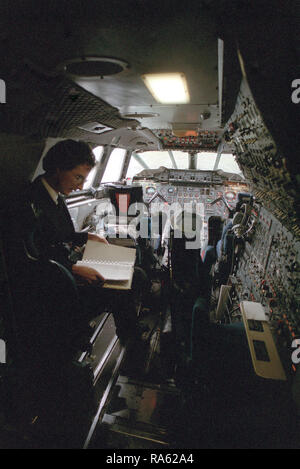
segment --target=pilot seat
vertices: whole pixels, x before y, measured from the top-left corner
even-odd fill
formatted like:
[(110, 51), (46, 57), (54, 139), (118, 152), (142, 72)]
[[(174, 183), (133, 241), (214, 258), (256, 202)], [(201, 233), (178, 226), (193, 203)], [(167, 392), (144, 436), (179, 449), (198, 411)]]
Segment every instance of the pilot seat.
[(115, 238), (125, 237), (126, 239), (126, 234), (130, 239), (131, 235), (127, 229), (130, 222), (139, 215), (139, 212), (131, 213), (131, 207), (137, 203), (143, 203), (143, 193), (142, 186), (136, 186), (116, 184), (105, 184), (105, 191), (107, 196), (110, 200), (115, 212), (111, 217), (108, 217), (108, 222), (106, 228), (108, 231), (108, 237)]
[[(248, 193), (240, 192), (237, 196), (237, 203), (234, 210), (230, 210), (229, 217), (222, 230), (220, 230), (222, 223), (221, 217), (210, 217), (209, 222), (209, 237), (207, 245), (202, 251), (202, 258), (205, 266), (208, 273), (211, 273), (212, 266), (214, 266), (213, 273), (214, 283), (221, 284), (226, 284), (228, 277), (232, 271), (234, 266), (234, 248), (237, 238), (235, 231), (236, 228), (246, 223), (246, 208), (249, 204), (251, 206), (253, 202), (253, 196)], [(216, 223), (220, 223), (217, 229), (215, 229)]]
[[(200, 245), (197, 240), (197, 236), (200, 232), (201, 226), (201, 219), (197, 214), (184, 211), (171, 221), (171, 227), (169, 248), (170, 254), (170, 300), (173, 343), (175, 352), (174, 357), (178, 380), (182, 379), (182, 373), (186, 368), (193, 355), (193, 336), (195, 327), (197, 328), (199, 323), (204, 324), (209, 322), (209, 307), (211, 286), (209, 277), (206, 273), (200, 253)], [(183, 221), (191, 216), (192, 222), (192, 231), (188, 230)]]
[(95, 410), (95, 402), (93, 386), (93, 373), (89, 366), (76, 360), (77, 354), (83, 351), (89, 351), (89, 339), (91, 332), (82, 302), (79, 297), (77, 286), (71, 273), (62, 265), (43, 256), (38, 250), (34, 241), (34, 234), (38, 227), (38, 222), (31, 205), (23, 200), (16, 200), (6, 212), (6, 225), (1, 228), (1, 242), (3, 262), (6, 270), (8, 294), (11, 300), (10, 305), (4, 313), (5, 328), (8, 332), (8, 348), (9, 362), (5, 376), (6, 398), (6, 407), (8, 418), (12, 418), (23, 424), (28, 424), (34, 417), (43, 428), (47, 427), (49, 431), (60, 431), (55, 427), (61, 419), (65, 430), (70, 422), (87, 420)]

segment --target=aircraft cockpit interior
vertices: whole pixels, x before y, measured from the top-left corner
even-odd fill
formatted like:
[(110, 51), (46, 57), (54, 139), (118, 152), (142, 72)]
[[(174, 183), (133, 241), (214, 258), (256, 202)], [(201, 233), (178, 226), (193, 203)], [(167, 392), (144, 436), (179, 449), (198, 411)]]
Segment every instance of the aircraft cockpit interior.
[(110, 462), (123, 462), (124, 451), (151, 450), (151, 462), (197, 462), (197, 449), (300, 449), (300, 215), (299, 118), (300, 88), (299, 65), (299, 3), (291, 1), (204, 0), (170, 1), (103, 0), (99, 1), (66, 0), (46, 2), (3, 0), (0, 5), (0, 292), (0, 449), (102, 449)]

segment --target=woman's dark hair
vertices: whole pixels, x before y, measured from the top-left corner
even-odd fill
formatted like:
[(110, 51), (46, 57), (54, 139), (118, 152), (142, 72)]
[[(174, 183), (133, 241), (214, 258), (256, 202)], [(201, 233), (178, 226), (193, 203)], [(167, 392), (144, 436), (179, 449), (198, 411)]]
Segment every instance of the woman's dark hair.
[(91, 167), (94, 167), (96, 163), (95, 158), (91, 149), (87, 143), (79, 141), (69, 139), (67, 140), (63, 140), (51, 147), (45, 156), (43, 160), (43, 169), (47, 172), (53, 172), (57, 169), (66, 170), (71, 170), (79, 165), (85, 164)]

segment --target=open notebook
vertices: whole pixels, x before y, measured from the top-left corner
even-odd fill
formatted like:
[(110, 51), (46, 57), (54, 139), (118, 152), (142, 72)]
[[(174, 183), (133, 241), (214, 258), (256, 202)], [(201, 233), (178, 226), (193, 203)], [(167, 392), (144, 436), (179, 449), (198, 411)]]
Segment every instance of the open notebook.
[(104, 288), (121, 289), (130, 289), (131, 287), (136, 255), (136, 250), (131, 248), (101, 243), (89, 240), (86, 245), (82, 260), (77, 262), (78, 265), (83, 265), (96, 269), (105, 279)]

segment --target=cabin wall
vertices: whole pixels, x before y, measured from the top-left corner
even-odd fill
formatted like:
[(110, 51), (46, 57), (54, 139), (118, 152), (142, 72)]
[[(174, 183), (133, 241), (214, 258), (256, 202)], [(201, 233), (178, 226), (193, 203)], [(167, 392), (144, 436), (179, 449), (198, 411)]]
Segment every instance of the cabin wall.
[(239, 165), (249, 185), (255, 201), (251, 216), (253, 225), (252, 235), (248, 237), (235, 273), (234, 284), (239, 301), (246, 300), (262, 303), (268, 316), (273, 322), (281, 351), (287, 355), (287, 365), (291, 372), (297, 371), (291, 359), (290, 349), (293, 339), (300, 336), (300, 236), (299, 175), (293, 169), (297, 159), (297, 149), (295, 148), (293, 158), (273, 138), (253, 97), (246, 78), (244, 76), (233, 115), (227, 123), (224, 136), (228, 144), (232, 145)]
[(1, 133), (0, 138), (0, 163), (1, 183), (0, 187), (1, 205), (9, 199), (9, 195), (16, 193), (25, 182), (32, 179), (45, 145), (45, 139), (34, 139), (29, 137), (11, 134), (10, 135)]

